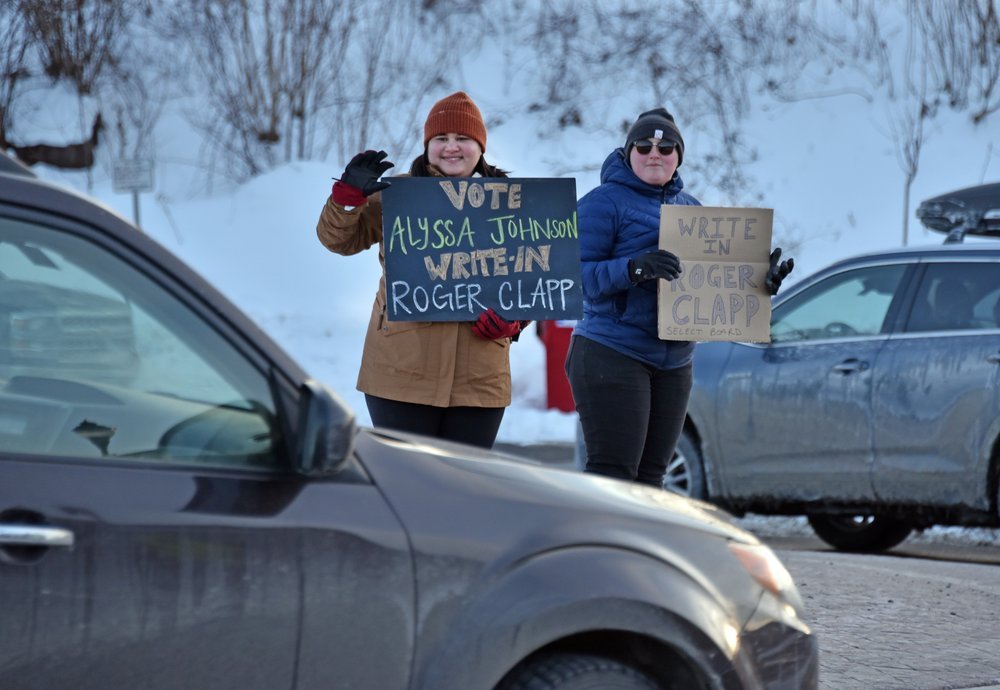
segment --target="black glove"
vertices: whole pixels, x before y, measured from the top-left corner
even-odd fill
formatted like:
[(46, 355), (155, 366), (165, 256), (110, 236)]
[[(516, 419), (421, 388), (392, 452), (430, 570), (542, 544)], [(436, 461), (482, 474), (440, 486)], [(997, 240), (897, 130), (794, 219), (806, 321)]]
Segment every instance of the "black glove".
[(791, 257), (785, 261), (778, 262), (782, 252), (781, 248), (775, 248), (770, 255), (770, 266), (765, 278), (765, 286), (771, 296), (776, 295), (782, 282), (792, 271), (794, 267), (794, 261)]
[(630, 279), (634, 284), (660, 278), (668, 280), (672, 280), (680, 275), (681, 271), (680, 258), (668, 251), (660, 249), (654, 252), (647, 253), (630, 260), (628, 264), (628, 271)]
[(379, 177), (395, 165), (391, 162), (384, 160), (388, 154), (384, 151), (375, 151), (369, 150), (358, 154), (348, 163), (339, 181), (359, 190), (365, 197), (389, 187), (390, 183), (386, 181), (379, 181)]

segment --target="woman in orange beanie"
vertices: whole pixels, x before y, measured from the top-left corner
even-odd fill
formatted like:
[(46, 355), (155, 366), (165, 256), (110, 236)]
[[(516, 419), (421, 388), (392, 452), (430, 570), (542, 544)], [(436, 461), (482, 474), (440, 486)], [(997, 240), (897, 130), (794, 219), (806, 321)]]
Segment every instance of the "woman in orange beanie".
[[(527, 322), (508, 322), (489, 309), (474, 322), (399, 322), (387, 320), (381, 193), (391, 183), (379, 178), (393, 166), (385, 151), (368, 151), (355, 155), (336, 184), (321, 213), (317, 229), (319, 239), (329, 250), (342, 255), (356, 254), (378, 244), (382, 274), (368, 327), (357, 388), (364, 393), (373, 425), (490, 448), (493, 444), (506, 407), (511, 403), (509, 348)], [(480, 110), (467, 94), (458, 91), (433, 104), (424, 126), (424, 152), (412, 162), (409, 175), (422, 177), (508, 177), (506, 172), (486, 163), (487, 132)]]

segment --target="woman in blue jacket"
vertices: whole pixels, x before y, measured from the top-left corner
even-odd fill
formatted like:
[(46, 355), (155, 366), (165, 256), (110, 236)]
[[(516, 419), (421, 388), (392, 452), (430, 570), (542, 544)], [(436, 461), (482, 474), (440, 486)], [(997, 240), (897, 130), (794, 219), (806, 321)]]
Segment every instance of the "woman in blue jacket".
[[(692, 381), (693, 342), (659, 340), (657, 328), (657, 279), (673, 280), (682, 272), (678, 256), (658, 248), (661, 204), (702, 205), (696, 198), (683, 191), (683, 183), (677, 171), (683, 160), (684, 141), (672, 115), (662, 107), (642, 113), (628, 131), (624, 147), (612, 151), (601, 168), (601, 184), (578, 201), (584, 316), (575, 329), (565, 365), (583, 430), (587, 453), (586, 471), (659, 486), (683, 427)], [(780, 249), (775, 249), (765, 283), (772, 295), (793, 267), (792, 259), (779, 263)]]

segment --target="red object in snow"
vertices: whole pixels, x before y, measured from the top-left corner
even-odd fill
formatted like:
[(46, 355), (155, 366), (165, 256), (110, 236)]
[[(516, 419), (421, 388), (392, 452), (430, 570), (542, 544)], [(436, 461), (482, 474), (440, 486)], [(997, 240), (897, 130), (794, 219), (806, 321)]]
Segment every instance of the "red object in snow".
[(575, 412), (575, 405), (568, 379), (565, 372), (565, 362), (571, 336), (576, 322), (571, 320), (561, 320), (557, 321), (537, 321), (536, 326), (538, 334), (546, 349), (546, 369), (547, 407), (567, 412)]

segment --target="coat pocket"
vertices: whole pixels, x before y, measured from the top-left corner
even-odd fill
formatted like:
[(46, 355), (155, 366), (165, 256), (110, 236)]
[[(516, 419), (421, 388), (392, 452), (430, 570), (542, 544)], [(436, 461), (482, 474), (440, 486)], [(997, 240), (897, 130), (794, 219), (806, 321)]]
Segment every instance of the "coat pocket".
[(384, 306), (376, 316), (376, 330), (383, 336), (390, 336), (415, 330), (431, 326), (433, 322), (411, 321), (392, 321), (388, 320)]
[(370, 328), (383, 336), (390, 336), (432, 326), (433, 322), (423, 321), (389, 321), (387, 314), (387, 308), (384, 295), (381, 290), (377, 294), (373, 306)]

